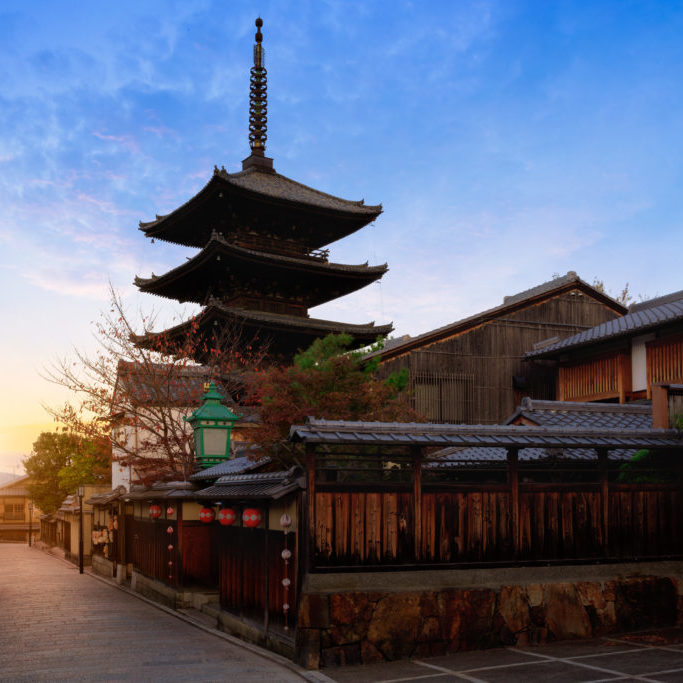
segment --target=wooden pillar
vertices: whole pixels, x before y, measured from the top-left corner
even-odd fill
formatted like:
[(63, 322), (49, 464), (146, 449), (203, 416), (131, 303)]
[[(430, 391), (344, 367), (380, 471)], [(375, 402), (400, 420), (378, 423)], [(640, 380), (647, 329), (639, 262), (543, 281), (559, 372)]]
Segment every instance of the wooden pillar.
[(619, 397), (619, 403), (626, 403), (632, 391), (632, 367), (630, 354), (620, 353), (617, 357), (617, 382)]
[(605, 556), (609, 556), (609, 486), (608, 453), (608, 449), (597, 449), (601, 492), (602, 522), (603, 552)]
[(306, 473), (307, 479), (306, 502), (306, 524), (303, 526), (306, 530), (306, 539), (305, 543), (308, 569), (312, 569), (314, 558), (315, 544), (315, 527), (316, 523), (315, 516), (315, 450), (313, 445), (306, 444)]
[(651, 393), (652, 403), (653, 429), (668, 429), (670, 426), (669, 421), (668, 386), (660, 383), (656, 383), (648, 386)]
[(519, 491), (518, 464), (518, 448), (507, 448), (508, 482), (510, 490), (511, 499), (513, 552), (515, 560), (519, 558), (521, 551), (521, 541)]
[(264, 532), (264, 632), (267, 633), (269, 626), (269, 594), (270, 578), (269, 545), (269, 526), (270, 504), (266, 503), (265, 509)]
[(565, 399), (566, 371), (565, 368), (560, 366), (557, 370), (557, 379), (556, 396), (556, 400), (560, 401), (564, 401)]
[(414, 556), (415, 562), (419, 562), (423, 559), (422, 544), (422, 452), (420, 447), (414, 447), (411, 449), (413, 457), (413, 506), (414, 528)]

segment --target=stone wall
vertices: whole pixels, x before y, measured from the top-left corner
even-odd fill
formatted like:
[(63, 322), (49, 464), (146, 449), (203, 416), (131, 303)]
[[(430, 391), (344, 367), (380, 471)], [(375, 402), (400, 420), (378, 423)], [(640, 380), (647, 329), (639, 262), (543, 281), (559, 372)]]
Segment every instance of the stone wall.
[[(546, 582), (464, 588), (440, 587), (435, 590), (373, 590), (306, 592), (302, 595), (299, 608), (296, 650), (301, 663), (310, 668), (339, 664), (370, 663), (409, 657), (422, 657), (455, 651), (513, 645), (531, 645), (558, 640), (593, 637), (609, 633), (676, 624), (683, 611), (683, 577), (641, 574), (605, 579)], [(413, 574), (413, 586), (420, 583), (420, 573)]]

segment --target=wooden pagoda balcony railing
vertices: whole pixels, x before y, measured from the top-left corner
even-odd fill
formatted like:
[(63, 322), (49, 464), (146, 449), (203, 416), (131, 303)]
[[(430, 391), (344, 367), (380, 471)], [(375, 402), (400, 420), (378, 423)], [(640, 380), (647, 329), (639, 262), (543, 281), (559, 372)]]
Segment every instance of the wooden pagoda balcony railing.
[(648, 398), (651, 398), (651, 387), (653, 383), (662, 382), (678, 383), (683, 381), (683, 335), (678, 335), (674, 337), (667, 337), (655, 340), (647, 344), (647, 374)]
[(247, 235), (234, 233), (228, 235), (226, 239), (237, 246), (255, 250), (267, 253), (275, 254), (297, 258), (306, 258), (317, 261), (327, 263), (329, 260), (329, 249), (310, 249), (301, 243), (288, 241), (265, 237), (258, 235)]

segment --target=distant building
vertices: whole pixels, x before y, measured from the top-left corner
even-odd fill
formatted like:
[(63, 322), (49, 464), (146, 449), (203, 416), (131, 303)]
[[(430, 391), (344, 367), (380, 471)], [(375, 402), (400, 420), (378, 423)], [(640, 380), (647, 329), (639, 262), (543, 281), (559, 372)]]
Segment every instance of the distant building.
[(536, 344), (551, 337), (558, 340), (590, 328), (598, 324), (620, 318), (627, 312), (626, 308), (579, 278), (575, 271), (518, 294), (506, 297), (502, 305), (415, 337), (401, 340), (374, 354), (380, 361), (383, 375), (406, 368), (410, 376), (409, 395), (415, 409), (430, 421), (444, 423), (490, 424), (503, 422), (512, 412), (523, 396), (545, 399), (555, 399), (555, 374), (553, 368), (524, 362), (524, 354)]
[(27, 542), (30, 527), (34, 538), (39, 537), (40, 527), (40, 509), (32, 507), (32, 514), (30, 514), (30, 494), (26, 486), (30, 481), (30, 477), (25, 475), (0, 486), (0, 541), (6, 541)]

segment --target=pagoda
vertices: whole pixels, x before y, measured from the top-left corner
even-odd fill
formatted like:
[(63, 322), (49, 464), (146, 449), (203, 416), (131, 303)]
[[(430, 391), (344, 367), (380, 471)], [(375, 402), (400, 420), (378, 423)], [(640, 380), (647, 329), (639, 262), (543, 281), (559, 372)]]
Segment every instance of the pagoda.
[[(197, 255), (162, 275), (134, 279), (139, 290), (182, 302), (194, 302), (204, 307), (197, 316), (164, 331), (135, 338), (139, 346), (154, 347), (162, 339), (173, 341), (198, 333), (206, 343), (195, 347), (210, 347), (223, 331), (239, 329), (241, 338), (264, 344), (270, 357), (289, 360), (297, 351), (308, 347), (315, 339), (331, 333), (351, 334), (356, 347), (365, 345), (392, 331), (392, 325), (354, 324), (310, 318), (308, 309), (358, 290), (379, 279), (387, 270), (387, 264), (376, 266), (331, 263), (326, 246), (362, 228), (378, 217), (383, 208), (340, 198), (308, 187), (275, 172), (272, 159), (265, 155), (267, 135), (267, 75), (261, 29), (263, 22), (258, 18), (250, 80), (249, 144), (252, 151), (235, 174), (218, 167), (202, 190), (177, 209), (150, 222), (140, 222), (140, 228), (147, 237), (199, 249)], [(207, 360), (198, 349), (193, 356), (199, 362)]]

